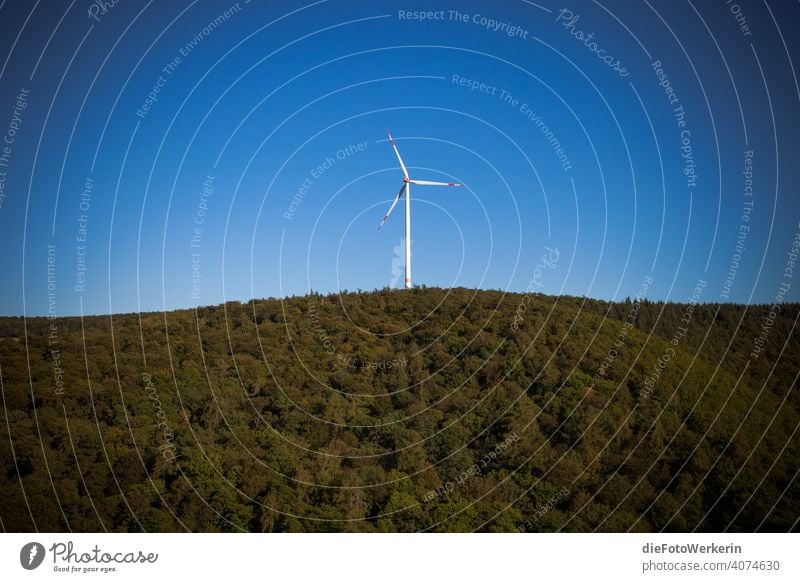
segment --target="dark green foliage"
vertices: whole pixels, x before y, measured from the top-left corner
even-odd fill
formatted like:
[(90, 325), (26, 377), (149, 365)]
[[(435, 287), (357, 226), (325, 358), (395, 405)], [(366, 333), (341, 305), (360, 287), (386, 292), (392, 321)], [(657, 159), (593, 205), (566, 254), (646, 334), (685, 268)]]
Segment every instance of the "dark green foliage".
[[(800, 366), (800, 344), (793, 333), (800, 308), (784, 305), (758, 358), (750, 356), (769, 306), (697, 305), (683, 337), (684, 305), (643, 302), (630, 320), (632, 304), (460, 289), (416, 289), (255, 301), (176, 312), (59, 319), (0, 318), (0, 372), (4, 412), (2, 420), (0, 522), (7, 531), (355, 531), (740, 531), (796, 529), (800, 506), (797, 377)], [(63, 394), (56, 390), (54, 364), (63, 369)]]

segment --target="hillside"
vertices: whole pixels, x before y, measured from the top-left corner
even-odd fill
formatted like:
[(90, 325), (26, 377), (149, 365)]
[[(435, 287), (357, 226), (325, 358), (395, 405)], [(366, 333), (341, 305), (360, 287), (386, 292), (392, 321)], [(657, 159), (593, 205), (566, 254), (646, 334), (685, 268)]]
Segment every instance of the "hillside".
[(578, 298), (425, 288), (262, 300), (174, 312), (76, 318), (0, 318), (0, 365), (6, 438), (0, 439), (3, 468), (0, 516), (5, 531), (627, 531), (796, 531), (800, 507), (798, 439), (800, 347), (795, 331), (800, 305), (786, 305), (771, 319), (769, 306), (663, 304), (645, 301), (613, 303)]

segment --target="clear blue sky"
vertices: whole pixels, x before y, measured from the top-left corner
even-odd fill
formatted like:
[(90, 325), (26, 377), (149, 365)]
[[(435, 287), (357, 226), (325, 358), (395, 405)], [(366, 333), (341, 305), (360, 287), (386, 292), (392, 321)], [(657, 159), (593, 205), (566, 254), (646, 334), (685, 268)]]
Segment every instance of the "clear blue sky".
[[(262, 297), (402, 286), (396, 250), (403, 234), (402, 206), (379, 233), (376, 229), (403, 177), (384, 134), (390, 128), (414, 178), (463, 182), (467, 189), (413, 188), (413, 282), (430, 286), (461, 286), (524, 291), (533, 279), (538, 291), (614, 299), (635, 295), (645, 277), (653, 277), (648, 298), (687, 301), (699, 278), (707, 282), (702, 301), (771, 302), (781, 282), (800, 219), (798, 180), (800, 105), (792, 60), (800, 54), (792, 28), (800, 16), (797, 3), (740, 2), (739, 19), (724, 2), (574, 2), (568, 13), (550, 2), (242, 2), (120, 2), (102, 11), (85, 2), (19, 3), (1, 4), (0, 132), (11, 141), (0, 169), (1, 314), (45, 314), (48, 310), (48, 259), (55, 261), (50, 290), (58, 315), (170, 309)], [(745, 157), (752, 150), (752, 196), (745, 196)], [(542, 266), (547, 249), (558, 249), (558, 260)], [(799, 300), (800, 281), (794, 281), (786, 299)], [(424, 21), (414, 20), (417, 10), (437, 11)]]

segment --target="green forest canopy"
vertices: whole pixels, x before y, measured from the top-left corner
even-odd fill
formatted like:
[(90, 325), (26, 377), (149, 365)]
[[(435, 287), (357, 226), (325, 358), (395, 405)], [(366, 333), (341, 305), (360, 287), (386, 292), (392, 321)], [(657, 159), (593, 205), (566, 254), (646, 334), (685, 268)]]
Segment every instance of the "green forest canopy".
[(786, 531), (797, 529), (800, 501), (798, 449), (800, 344), (794, 331), (800, 309), (793, 303), (770, 315), (770, 306), (620, 302), (468, 290), (420, 288), (407, 292), (389, 290), (261, 300), (173, 312), (67, 318), (0, 318), (0, 366), (6, 438), (0, 440), (3, 475), (0, 517), (5, 531), (692, 531)]

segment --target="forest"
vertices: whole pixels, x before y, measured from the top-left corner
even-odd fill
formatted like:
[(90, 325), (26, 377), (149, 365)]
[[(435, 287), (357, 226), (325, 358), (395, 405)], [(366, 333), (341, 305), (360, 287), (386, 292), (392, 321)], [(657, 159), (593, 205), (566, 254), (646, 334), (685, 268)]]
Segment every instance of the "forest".
[(453, 532), (796, 531), (800, 514), (800, 453), (798, 449), (800, 345), (795, 332), (800, 306), (657, 302), (637, 299), (614, 302), (575, 297), (419, 287), (409, 291), (381, 290), (258, 300), (176, 311), (81, 317), (0, 317), (0, 381), (2, 404), (0, 527), (7, 532), (190, 532)]

